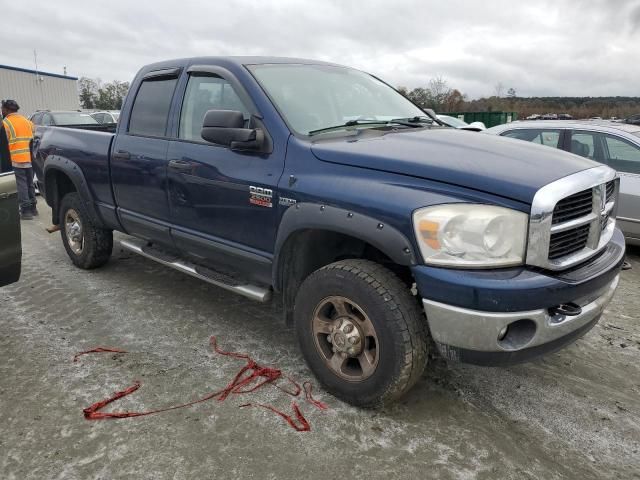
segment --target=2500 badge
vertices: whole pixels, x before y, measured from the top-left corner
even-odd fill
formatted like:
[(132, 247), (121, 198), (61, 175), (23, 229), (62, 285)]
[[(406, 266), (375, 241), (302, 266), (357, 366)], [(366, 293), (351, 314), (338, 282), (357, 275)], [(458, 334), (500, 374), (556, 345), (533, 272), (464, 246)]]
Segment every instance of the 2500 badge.
[(260, 187), (250, 186), (250, 197), (249, 202), (255, 205), (268, 208), (272, 208), (272, 203), (273, 191), (270, 189)]

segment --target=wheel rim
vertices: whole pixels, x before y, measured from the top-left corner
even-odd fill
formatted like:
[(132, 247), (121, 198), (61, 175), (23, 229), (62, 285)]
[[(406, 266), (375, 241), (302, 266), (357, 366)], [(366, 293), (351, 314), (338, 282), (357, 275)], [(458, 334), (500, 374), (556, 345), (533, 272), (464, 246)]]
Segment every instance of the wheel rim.
[(83, 232), (82, 225), (79, 214), (73, 209), (69, 209), (65, 215), (65, 232), (68, 244), (74, 254), (79, 255), (82, 253), (84, 244), (83, 237)]
[(344, 379), (355, 382), (363, 381), (374, 373), (378, 364), (379, 352), (379, 345), (377, 335), (373, 324), (368, 316), (360, 306), (347, 298), (339, 296), (332, 296), (324, 299), (319, 303), (314, 312), (312, 322), (312, 329), (316, 347), (326, 366), (335, 374)]

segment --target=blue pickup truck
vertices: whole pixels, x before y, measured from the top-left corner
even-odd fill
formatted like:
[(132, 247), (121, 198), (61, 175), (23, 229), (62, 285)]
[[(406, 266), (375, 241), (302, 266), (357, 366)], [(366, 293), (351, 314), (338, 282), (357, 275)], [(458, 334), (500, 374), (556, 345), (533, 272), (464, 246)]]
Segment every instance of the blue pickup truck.
[(424, 372), (432, 347), (447, 359), (483, 365), (507, 365), (528, 360), (563, 347), (592, 329), (615, 292), (625, 251), (624, 238), (615, 223), (619, 181), (614, 170), (572, 154), (514, 140), (471, 134), (443, 126), (384, 82), (362, 71), (322, 62), (275, 58), (206, 57), (167, 61), (143, 67), (133, 81), (115, 132), (40, 126), (34, 141), (34, 162), (39, 182), (70, 259), (80, 268), (89, 269), (106, 264), (113, 250), (113, 230), (127, 234), (120, 246), (165, 265), (262, 303), (274, 298), (281, 302), (286, 324), (293, 326), (302, 352), (311, 370), (330, 392), (354, 405), (371, 406), (394, 401), (409, 389)]

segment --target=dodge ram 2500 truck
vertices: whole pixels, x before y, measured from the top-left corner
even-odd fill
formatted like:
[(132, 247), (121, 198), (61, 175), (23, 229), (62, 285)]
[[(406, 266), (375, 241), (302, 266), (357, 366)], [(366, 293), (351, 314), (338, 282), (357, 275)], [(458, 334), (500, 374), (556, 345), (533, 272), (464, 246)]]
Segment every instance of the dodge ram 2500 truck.
[(525, 361), (563, 347), (592, 329), (615, 292), (624, 255), (624, 240), (615, 223), (619, 181), (614, 170), (575, 155), (510, 139), (472, 134), (441, 126), (386, 83), (367, 73), (328, 63), (294, 59), (210, 57), (173, 60), (146, 66), (136, 76), (125, 101), (116, 134), (46, 126), (38, 129), (34, 149), (36, 173), (69, 257), (79, 268), (101, 267), (111, 257), (114, 230), (127, 234), (120, 246), (165, 265), (258, 301), (267, 302), (275, 291), (282, 302), (285, 321), (294, 326), (300, 348), (312, 371), (330, 392), (353, 404), (367, 406), (393, 401), (409, 389), (424, 372), (431, 344), (447, 359), (486, 365), (502, 365)]

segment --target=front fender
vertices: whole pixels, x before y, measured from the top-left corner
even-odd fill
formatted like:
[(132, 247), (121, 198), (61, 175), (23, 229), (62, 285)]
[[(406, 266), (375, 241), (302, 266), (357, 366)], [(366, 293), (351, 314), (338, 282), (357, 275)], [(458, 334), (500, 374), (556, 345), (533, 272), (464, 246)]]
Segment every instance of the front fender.
[(330, 206), (313, 203), (298, 203), (287, 210), (282, 217), (275, 244), (274, 285), (280, 285), (281, 267), (280, 253), (288, 238), (297, 231), (312, 229), (331, 231), (351, 236), (370, 244), (382, 252), (397, 264), (411, 266), (417, 263), (414, 247), (406, 236), (395, 228), (372, 217), (348, 210)]

